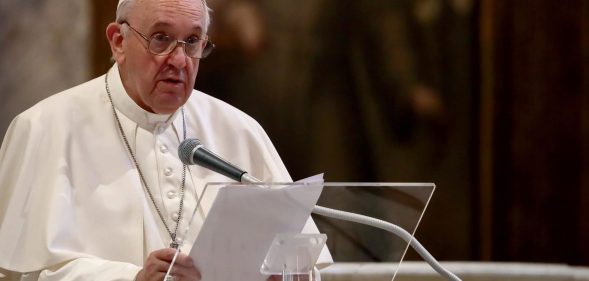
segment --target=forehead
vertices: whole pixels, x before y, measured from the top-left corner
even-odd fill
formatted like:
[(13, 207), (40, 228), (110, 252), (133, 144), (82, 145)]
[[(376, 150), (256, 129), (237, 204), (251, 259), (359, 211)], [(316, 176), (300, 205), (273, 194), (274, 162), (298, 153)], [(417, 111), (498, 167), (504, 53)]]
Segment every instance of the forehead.
[(203, 29), (205, 18), (205, 9), (202, 0), (139, 0), (134, 8), (133, 14), (135, 15), (137, 19), (144, 27), (149, 28), (156, 26), (172, 26), (186, 25), (193, 29)]

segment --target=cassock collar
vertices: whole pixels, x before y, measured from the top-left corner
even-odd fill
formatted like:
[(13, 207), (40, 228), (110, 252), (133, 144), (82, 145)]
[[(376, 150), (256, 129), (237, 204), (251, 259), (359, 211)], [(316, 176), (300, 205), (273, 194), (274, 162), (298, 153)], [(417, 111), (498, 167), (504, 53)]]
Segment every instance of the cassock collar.
[(108, 72), (108, 84), (115, 107), (128, 118), (137, 123), (141, 127), (149, 131), (161, 130), (162, 132), (166, 128), (175, 120), (179, 110), (172, 114), (160, 114), (148, 112), (135, 103), (135, 102), (128, 94), (124, 88), (120, 75), (118, 67), (118, 63), (114, 65)]

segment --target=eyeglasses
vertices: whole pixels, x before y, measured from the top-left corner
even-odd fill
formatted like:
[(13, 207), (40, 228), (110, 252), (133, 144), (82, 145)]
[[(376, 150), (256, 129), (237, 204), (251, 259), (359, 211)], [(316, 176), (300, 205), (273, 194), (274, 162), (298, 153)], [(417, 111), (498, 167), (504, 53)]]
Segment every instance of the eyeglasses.
[[(211, 53), (215, 46), (212, 42), (207, 39), (202, 39), (195, 36), (189, 38), (185, 41), (176, 39), (173, 39), (164, 33), (155, 33), (150, 38), (133, 28), (128, 22), (124, 21), (120, 24), (125, 24), (140, 36), (147, 42), (147, 49), (151, 54), (164, 56), (168, 55), (174, 51), (178, 44), (182, 44), (185, 54), (191, 58), (200, 59), (204, 59)], [(206, 40), (206, 44), (202, 44), (202, 40)]]

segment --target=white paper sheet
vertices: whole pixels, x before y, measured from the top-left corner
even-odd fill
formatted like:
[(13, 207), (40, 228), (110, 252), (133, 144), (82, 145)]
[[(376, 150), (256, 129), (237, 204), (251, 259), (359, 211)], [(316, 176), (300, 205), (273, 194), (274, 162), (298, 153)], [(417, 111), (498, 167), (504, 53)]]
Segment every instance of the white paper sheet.
[(278, 189), (250, 186), (227, 186), (220, 189), (189, 255), (194, 259), (196, 267), (201, 271), (203, 281), (262, 281), (267, 278), (260, 273), (260, 267), (274, 237), (277, 233), (300, 233), (321, 193), (323, 180), (322, 174), (296, 182), (300, 183), (317, 183), (310, 185), (293, 185)]

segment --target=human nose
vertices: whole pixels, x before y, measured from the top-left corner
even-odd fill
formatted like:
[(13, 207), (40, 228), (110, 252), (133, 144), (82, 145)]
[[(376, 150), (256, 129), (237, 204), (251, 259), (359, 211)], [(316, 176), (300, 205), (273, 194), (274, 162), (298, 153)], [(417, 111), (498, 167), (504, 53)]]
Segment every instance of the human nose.
[(185, 51), (185, 47), (183, 43), (182, 42), (178, 42), (172, 51), (169, 55), (168, 59), (168, 63), (176, 67), (177, 68), (181, 68), (185, 67), (189, 58)]

